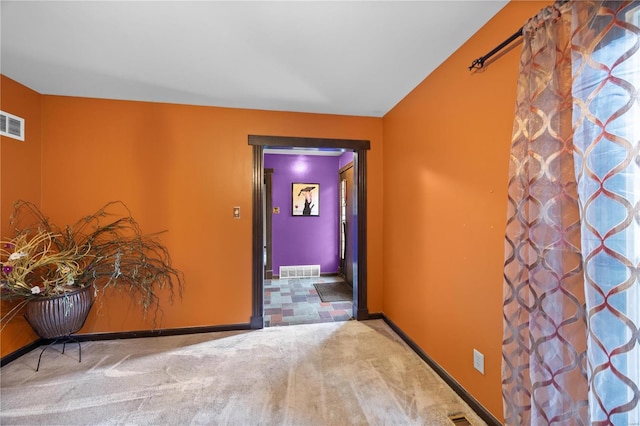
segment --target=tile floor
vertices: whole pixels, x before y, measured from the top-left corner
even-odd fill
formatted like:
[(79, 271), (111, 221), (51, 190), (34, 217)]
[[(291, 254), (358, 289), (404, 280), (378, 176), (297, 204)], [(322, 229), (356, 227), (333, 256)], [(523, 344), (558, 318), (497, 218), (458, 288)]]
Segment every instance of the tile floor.
[(352, 301), (322, 302), (313, 284), (319, 282), (328, 282), (343, 281), (340, 276), (324, 276), (319, 278), (272, 279), (264, 281), (264, 326), (267, 327), (300, 324), (347, 321), (352, 318)]

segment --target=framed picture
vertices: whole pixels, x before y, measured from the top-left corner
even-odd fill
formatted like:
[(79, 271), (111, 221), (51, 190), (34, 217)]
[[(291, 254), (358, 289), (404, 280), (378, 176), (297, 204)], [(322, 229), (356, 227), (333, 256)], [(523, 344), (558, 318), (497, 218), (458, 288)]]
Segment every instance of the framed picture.
[(319, 216), (319, 203), (320, 185), (317, 183), (292, 183), (292, 216)]

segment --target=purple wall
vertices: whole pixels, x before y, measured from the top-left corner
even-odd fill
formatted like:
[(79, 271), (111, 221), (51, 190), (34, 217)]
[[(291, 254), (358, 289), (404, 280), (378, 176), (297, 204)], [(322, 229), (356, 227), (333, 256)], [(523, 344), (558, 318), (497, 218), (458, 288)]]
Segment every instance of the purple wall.
[[(279, 266), (320, 264), (322, 273), (337, 273), (339, 265), (338, 222), (338, 183), (339, 157), (294, 155), (264, 154), (264, 167), (274, 169), (272, 180), (272, 207), (280, 207), (280, 214), (272, 214), (272, 262), (274, 274), (279, 274)], [(319, 217), (291, 216), (292, 205), (291, 196), (292, 185), (294, 183), (320, 183)]]
[(340, 169), (348, 164), (353, 161), (354, 153), (353, 151), (345, 151), (339, 158), (339, 169)]

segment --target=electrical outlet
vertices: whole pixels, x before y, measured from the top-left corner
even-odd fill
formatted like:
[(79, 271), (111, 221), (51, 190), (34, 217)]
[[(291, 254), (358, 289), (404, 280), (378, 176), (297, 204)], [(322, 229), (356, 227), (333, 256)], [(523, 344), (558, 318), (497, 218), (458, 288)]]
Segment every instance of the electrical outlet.
[(474, 368), (480, 372), (482, 374), (484, 374), (484, 355), (475, 349), (473, 351), (473, 362)]

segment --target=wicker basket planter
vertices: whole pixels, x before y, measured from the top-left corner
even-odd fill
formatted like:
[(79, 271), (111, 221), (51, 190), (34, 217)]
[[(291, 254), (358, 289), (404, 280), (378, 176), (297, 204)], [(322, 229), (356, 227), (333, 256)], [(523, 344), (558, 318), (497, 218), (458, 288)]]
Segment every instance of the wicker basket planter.
[(93, 303), (92, 292), (92, 287), (88, 286), (63, 295), (31, 299), (26, 306), (26, 311), (25, 316), (28, 322), (34, 330), (41, 338), (52, 339), (69, 336), (81, 329), (85, 322)]

